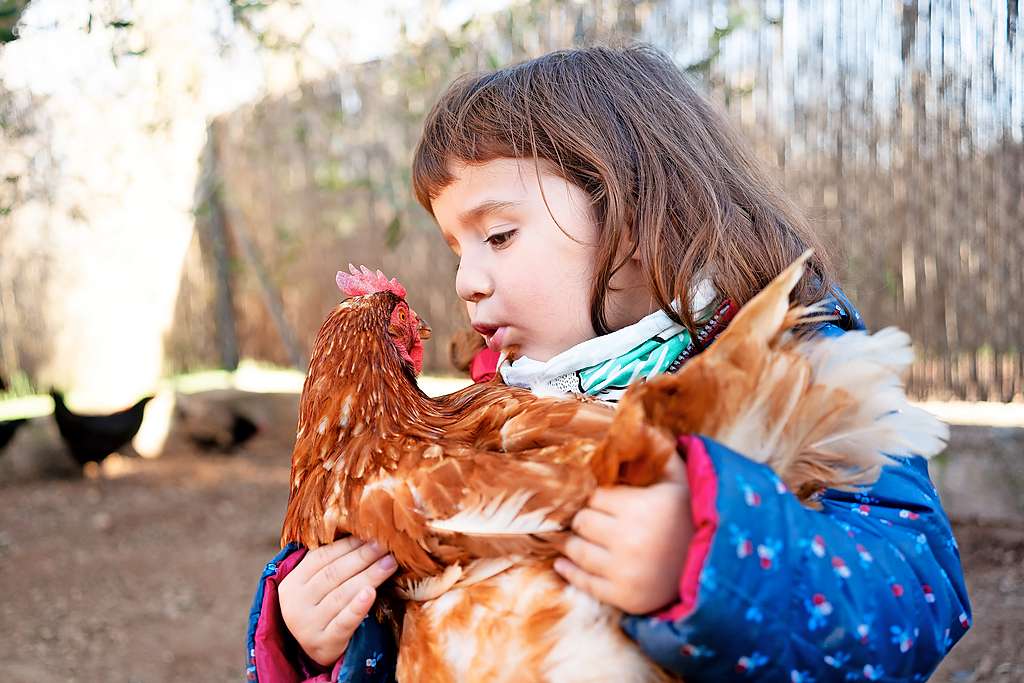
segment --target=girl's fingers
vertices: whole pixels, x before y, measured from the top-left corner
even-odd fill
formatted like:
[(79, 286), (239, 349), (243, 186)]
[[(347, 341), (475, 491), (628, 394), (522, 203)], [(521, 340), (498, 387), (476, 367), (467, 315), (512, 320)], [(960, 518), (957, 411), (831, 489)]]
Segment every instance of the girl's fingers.
[(571, 527), (575, 533), (586, 540), (606, 548), (609, 540), (614, 540), (617, 530), (615, 518), (607, 514), (591, 508), (584, 508), (577, 513), (572, 520)]
[(612, 563), (612, 556), (606, 549), (575, 535), (571, 535), (565, 544), (563, 551), (566, 557), (576, 566), (590, 574), (603, 577)]
[(386, 555), (367, 567), (344, 582), (324, 597), (320, 604), (325, 607), (329, 615), (340, 614), (354, 601), (361, 591), (367, 588), (374, 589), (394, 573), (397, 568), (394, 558), (389, 555)]
[(619, 510), (623, 503), (629, 500), (637, 489), (633, 487), (623, 486), (597, 488), (588, 501), (588, 507), (598, 511), (606, 513), (614, 517)]
[(685, 462), (682, 457), (674, 456), (674, 455), (667, 460), (663, 476), (663, 480), (681, 483), (688, 483), (688, 476)]
[(364, 586), (336, 615), (327, 625), (324, 630), (337, 642), (343, 642), (347, 643), (356, 629), (369, 612), (374, 600), (376, 592), (372, 586)]
[(554, 563), (554, 570), (570, 584), (603, 602), (614, 604), (613, 600), (612, 585), (608, 580), (585, 571), (566, 558), (558, 558)]
[(345, 554), (325, 565), (311, 578), (307, 584), (314, 602), (317, 606), (325, 597), (387, 554), (387, 550), (374, 543), (366, 543), (357, 546)]
[(308, 552), (291, 573), (306, 583), (326, 565), (347, 554), (364, 543), (361, 540), (350, 535), (331, 543), (317, 548)]

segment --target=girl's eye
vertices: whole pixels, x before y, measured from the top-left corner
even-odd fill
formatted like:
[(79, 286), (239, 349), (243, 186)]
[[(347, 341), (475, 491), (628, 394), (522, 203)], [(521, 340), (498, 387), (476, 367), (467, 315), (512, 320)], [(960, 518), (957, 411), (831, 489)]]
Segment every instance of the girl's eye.
[(502, 232), (496, 233), (486, 238), (484, 242), (495, 248), (501, 248), (509, 242), (516, 232), (516, 230), (510, 230)]

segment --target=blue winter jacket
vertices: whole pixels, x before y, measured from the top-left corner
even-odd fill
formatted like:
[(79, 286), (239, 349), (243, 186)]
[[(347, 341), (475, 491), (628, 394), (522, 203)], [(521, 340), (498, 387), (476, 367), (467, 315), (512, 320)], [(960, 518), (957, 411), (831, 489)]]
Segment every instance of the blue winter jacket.
[[(686, 459), (694, 530), (680, 582), (679, 601), (653, 616), (623, 616), (622, 627), (656, 663), (692, 682), (729, 680), (813, 682), (862, 680), (924, 681), (970, 625), (971, 614), (956, 543), (922, 458), (894, 459), (872, 487), (856, 493), (828, 490), (820, 497), (821, 510), (805, 508), (771, 470), (705, 437), (683, 437), (680, 452)], [(292, 544), (280, 552), (264, 569), (250, 615), (248, 639), (248, 678), (263, 683), (286, 681), (393, 681), (397, 647), (389, 633), (371, 618), (363, 620), (341, 661), (329, 671), (321, 671), (305, 657), (284, 626), (276, 600), (276, 585), (306, 551)], [(833, 301), (839, 321), (821, 326), (820, 334), (833, 335), (865, 327), (853, 306), (841, 295)]]

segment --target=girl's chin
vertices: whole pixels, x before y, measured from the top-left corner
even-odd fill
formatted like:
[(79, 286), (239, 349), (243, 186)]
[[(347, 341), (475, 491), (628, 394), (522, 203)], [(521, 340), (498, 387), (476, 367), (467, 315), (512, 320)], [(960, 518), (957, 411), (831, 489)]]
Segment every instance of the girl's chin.
[(589, 338), (580, 339), (564, 347), (556, 345), (549, 345), (534, 343), (527, 341), (521, 341), (517, 338), (515, 341), (518, 349), (515, 357), (526, 357), (539, 362), (546, 362), (566, 351), (588, 340)]
[[(558, 355), (565, 349), (554, 349), (549, 345), (539, 343), (535, 340), (525, 339), (515, 329), (509, 333), (508, 328), (500, 328), (498, 332), (487, 340), (489, 347), (496, 351), (508, 352), (513, 360), (519, 358), (526, 357), (539, 362), (546, 362)], [(496, 340), (500, 344), (493, 344)]]
[(522, 345), (516, 345), (514, 356), (517, 358), (522, 357), (527, 357), (535, 361), (542, 362), (546, 362), (558, 354), (523, 343)]

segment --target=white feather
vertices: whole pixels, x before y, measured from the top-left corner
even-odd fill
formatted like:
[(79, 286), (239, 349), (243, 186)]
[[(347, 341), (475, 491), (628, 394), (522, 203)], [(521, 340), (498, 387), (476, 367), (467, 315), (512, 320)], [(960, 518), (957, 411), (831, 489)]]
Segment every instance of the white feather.
[(455, 564), (447, 566), (441, 575), (425, 577), (417, 581), (413, 581), (407, 586), (397, 585), (396, 590), (400, 596), (406, 599), (419, 602), (436, 599), (448, 591), (462, 575), (463, 571), (460, 565)]
[(470, 586), (495, 576), (523, 560), (522, 556), (516, 555), (510, 555), (505, 557), (487, 558), (476, 560), (470, 563), (457, 583), (455, 587), (464, 588)]
[(815, 384), (842, 390), (854, 396), (856, 407), (844, 422), (849, 426), (815, 443), (811, 447), (836, 452), (858, 453), (863, 455), (882, 453), (901, 456), (914, 455), (930, 457), (942, 451), (949, 436), (948, 427), (926, 411), (910, 405), (903, 389), (902, 379), (913, 358), (909, 335), (891, 326), (874, 334), (858, 331), (848, 332), (839, 337), (810, 340), (801, 344), (798, 349), (811, 363)]
[(489, 501), (481, 501), (475, 505), (459, 512), (450, 518), (430, 521), (428, 525), (432, 530), (471, 535), (520, 535), (556, 531), (562, 528), (557, 521), (546, 519), (551, 507), (539, 508), (523, 514), (522, 510), (534, 493), (529, 491), (521, 490), (506, 496), (499, 496)]
[(387, 473), (382, 467), (378, 473), (378, 477), (372, 480), (364, 486), (361, 495), (360, 500), (365, 501), (370, 494), (377, 490), (383, 490), (392, 495), (397, 485), (402, 481)]
[(837, 337), (813, 338), (801, 344), (798, 350), (810, 361), (815, 375), (815, 383), (844, 388), (861, 383), (868, 377), (874, 378), (880, 375), (890, 379), (893, 385), (901, 385), (900, 379), (913, 360), (909, 335), (895, 328), (890, 327), (873, 334), (861, 331), (851, 331)]

